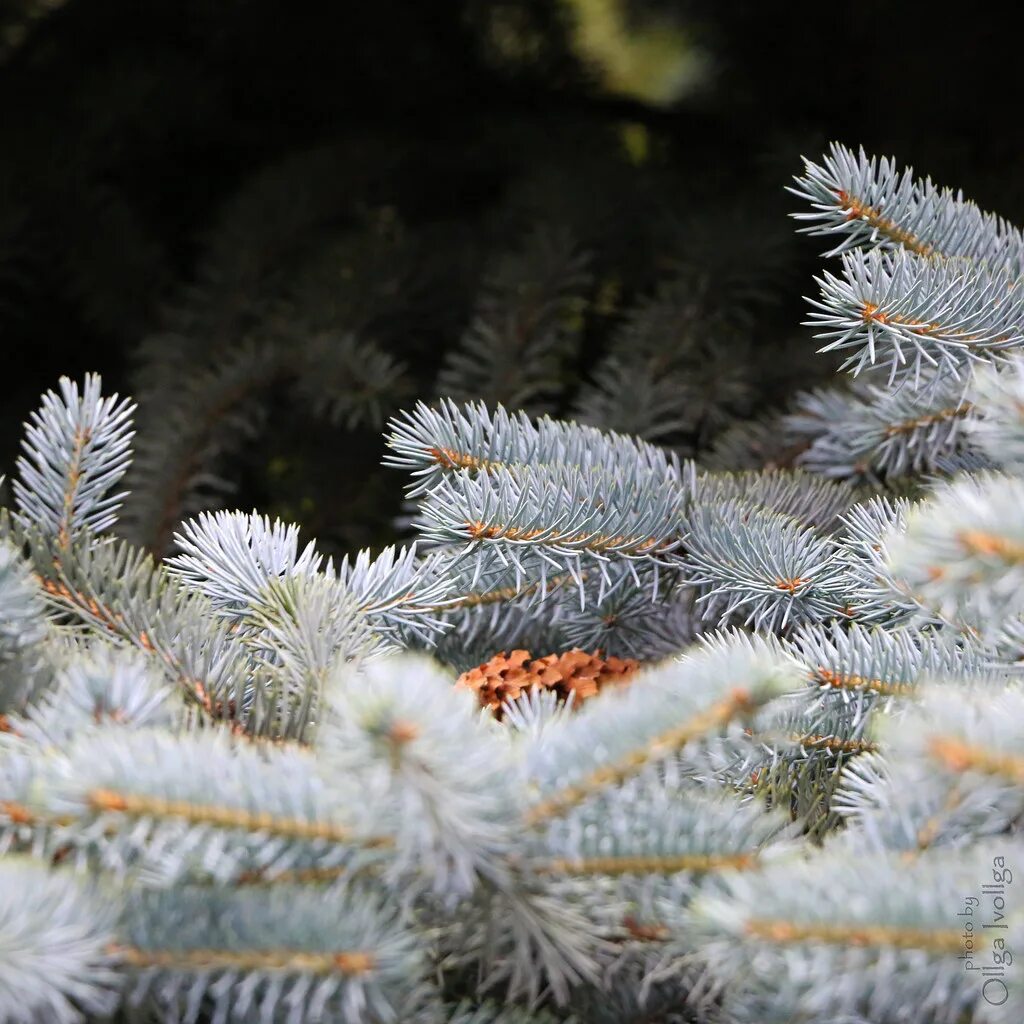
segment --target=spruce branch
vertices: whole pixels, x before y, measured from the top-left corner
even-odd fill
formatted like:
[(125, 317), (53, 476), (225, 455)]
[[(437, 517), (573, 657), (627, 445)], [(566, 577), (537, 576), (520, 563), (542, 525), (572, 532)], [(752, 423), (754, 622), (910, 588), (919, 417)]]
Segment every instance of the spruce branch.
[(917, 688), (916, 699), (898, 716), (878, 718), (872, 731), (887, 751), (885, 760), (870, 755), (845, 770), (836, 799), (836, 808), (851, 826), (840, 840), (854, 850), (903, 850), (913, 857), (933, 847), (960, 846), (986, 836), (997, 837), (1011, 831), (1022, 813), (1021, 764), (1020, 698), (1014, 677), (992, 670), (963, 676), (938, 672)]
[(838, 518), (854, 503), (856, 492), (848, 481), (827, 479), (799, 469), (768, 469), (759, 471), (747, 470), (735, 472), (705, 472), (697, 474), (692, 483), (691, 504), (698, 505), (726, 502), (735, 499), (778, 514), (789, 516), (824, 533), (832, 532), (838, 524)]
[(854, 580), (853, 616), (860, 622), (866, 624), (877, 623), (890, 628), (916, 618), (923, 625), (933, 619), (891, 574), (888, 565), (890, 543), (906, 530), (906, 521), (914, 505), (906, 499), (891, 499), (885, 496), (878, 496), (852, 506), (843, 518), (844, 528), (842, 543), (851, 556), (849, 568)]
[(233, 701), (232, 715), (245, 730), (282, 738), (309, 742), (317, 725), (322, 692), (333, 669), (340, 664), (372, 655), (380, 650), (352, 595), (333, 576), (293, 576), (268, 582), (237, 635), (238, 643), (249, 653), (253, 664), (252, 701)]
[(930, 760), (902, 757), (893, 741), (894, 729), (877, 730), (886, 748), (885, 754), (867, 753), (845, 764), (833, 799), (833, 809), (848, 826), (832, 842), (866, 857), (885, 851), (902, 851), (909, 860), (932, 848), (959, 847), (986, 837), (996, 838), (1007, 834), (1021, 814), (1020, 786), (1015, 783), (988, 778), (979, 786), (976, 778), (946, 771)]
[(108, 949), (116, 924), (117, 902), (94, 886), (65, 872), (49, 871), (42, 863), (6, 856), (0, 863), (0, 1018), (11, 1024), (34, 1024), (43, 1020), (61, 1024), (77, 1024), (85, 1013), (106, 1015), (116, 1007), (119, 983)]
[(976, 411), (963, 394), (963, 383), (950, 378), (933, 386), (923, 381), (920, 391), (905, 387), (892, 391), (868, 383), (852, 390), (822, 389), (801, 395), (784, 421), (787, 430), (809, 442), (795, 461), (807, 470), (830, 477), (852, 479), (876, 485), (882, 481), (935, 471), (945, 464), (953, 468), (958, 461), (972, 457), (965, 427)]
[(868, 698), (902, 698), (914, 695), (919, 680), (935, 676), (946, 678), (984, 678), (990, 673), (991, 661), (989, 653), (980, 648), (961, 644), (949, 635), (908, 628), (869, 628), (856, 622), (844, 627), (833, 623), (829, 625), (813, 624), (802, 627), (793, 633), (790, 642), (808, 667), (808, 680), (823, 693), (834, 692), (843, 700), (862, 706)]
[(19, 740), (32, 745), (60, 752), (80, 734), (100, 725), (113, 724), (128, 728), (174, 726), (177, 715), (171, 700), (173, 690), (161, 669), (141, 652), (128, 648), (119, 648), (99, 642), (94, 642), (55, 668), (53, 682), (36, 703), (19, 716), (12, 716), (9, 722), (11, 731)]
[(1019, 528), (1019, 510), (1024, 499), (1024, 481), (994, 473), (940, 484), (930, 498), (907, 516), (906, 531), (893, 537), (888, 545), (890, 571), (919, 602), (944, 619), (965, 623), (989, 636), (1004, 621), (1024, 611), (1024, 533)]
[(328, 692), (327, 718), (318, 739), (318, 751), (335, 776), (356, 775), (363, 796), (395, 836), (395, 854), (385, 876), (409, 893), (424, 885), (446, 896), (470, 894), (482, 880), (503, 878), (502, 858), (512, 849), (510, 826), (516, 805), (504, 752), (493, 734), (479, 721), (476, 703), (469, 693), (452, 686), (452, 677), (423, 656), (404, 654), (338, 673)]
[(582, 569), (575, 580), (569, 572), (548, 577), (536, 560), (521, 557), (519, 567), (503, 557), (500, 548), (491, 547), (470, 559), (455, 553), (437, 554), (437, 565), (457, 596), (429, 611), (443, 622), (446, 632), (430, 647), (440, 659), (462, 671), (489, 659), (495, 651), (521, 648), (552, 651), (575, 647), (600, 650), (615, 657), (651, 660), (678, 651), (692, 640), (696, 626), (690, 591), (684, 588), (680, 573), (662, 566), (660, 562), (610, 561), (600, 570)]
[[(527, 850), (532, 870), (545, 879), (562, 901), (581, 908), (605, 943), (601, 950), (603, 969), (621, 998), (629, 994), (641, 1008), (668, 978), (685, 976), (693, 950), (685, 917), (687, 905), (706, 887), (714, 891), (722, 874), (759, 870), (766, 863), (792, 853), (796, 830), (781, 813), (764, 813), (763, 807), (722, 792), (706, 792), (676, 772), (672, 762), (649, 767), (619, 788), (580, 805), (534, 834)], [(683, 1009), (685, 988), (676, 990), (676, 1009)], [(585, 1000), (589, 990), (578, 993)], [(630, 966), (641, 968), (635, 975)]]
[(315, 542), (310, 542), (299, 552), (298, 527), (252, 513), (248, 515), (238, 512), (209, 512), (184, 523), (174, 539), (179, 552), (165, 561), (170, 574), (206, 597), (218, 613), (235, 623), (242, 621), (249, 609), (258, 604), (268, 583), (291, 575), (312, 576), (321, 570), (323, 559), (316, 551)]
[(169, 570), (191, 588), (211, 600), (216, 612), (230, 623), (231, 632), (262, 672), (262, 683), (273, 690), (273, 701), (281, 711), (280, 736), (304, 738), (312, 726), (319, 697), (329, 672), (338, 661), (366, 655), (374, 646), (369, 626), (354, 597), (329, 566), (321, 574), (322, 559), (311, 542), (299, 553), (297, 527), (238, 512), (209, 514), (185, 525), (178, 539), (183, 553), (168, 560)]
[(598, 953), (602, 944), (585, 914), (537, 876), (519, 876), (510, 888), (484, 887), (473, 902), (462, 905), (457, 926), (450, 922), (440, 930), (439, 946), (442, 962), (454, 969), (471, 966), (479, 979), (476, 988), (485, 996), (502, 986), (508, 999), (536, 1004), (542, 999), (564, 1007), (574, 990), (601, 985)]
[(44, 395), (41, 405), (26, 425), (21, 455), (17, 461), (18, 474), (13, 487), (20, 520), (54, 538), (59, 548), (65, 550), (85, 531), (101, 532), (114, 524), (125, 493), (109, 494), (125, 474), (131, 459), (133, 403), (114, 395), (103, 399), (99, 375), (87, 375), (81, 389), (68, 378), (61, 378), (59, 395), (51, 390)]
[[(947, 1024), (964, 1019), (988, 1022), (1015, 1020), (1021, 1009), (1017, 996), (1005, 1007), (993, 1008), (983, 999), (982, 986), (963, 984), (963, 917), (964, 895), (975, 892), (991, 876), (993, 857), (1000, 853), (1016, 860), (1021, 856), (1015, 845), (979, 844), (961, 851), (937, 851), (910, 862), (895, 853), (878, 853), (870, 858), (840, 849), (773, 865), (762, 872), (735, 873), (723, 879), (723, 894), (703, 893), (692, 905), (692, 926), (702, 935), (701, 952), (708, 966), (706, 987), (723, 995), (725, 1010), (741, 1022), (857, 1019), (880, 1020), (900, 1019), (917, 1024)], [(975, 936), (979, 960), (991, 956), (993, 933)], [(850, 899), (851, 892), (865, 894), (865, 898)]]
[(44, 693), (52, 679), (52, 630), (46, 619), (43, 594), (23, 556), (7, 538), (0, 542), (0, 717), (22, 710)]
[[(475, 699), (424, 658), (407, 655), (385, 659), (339, 674), (329, 694), (330, 713), (318, 739), (318, 748), (335, 777), (354, 775), (363, 797), (371, 802), (395, 844), (382, 876), (407, 901), (427, 894), (449, 907), (461, 896), (460, 923), (450, 956), (478, 964), (489, 986), (507, 983), (510, 995), (535, 995), (545, 983), (563, 1000), (572, 984), (595, 977), (590, 937), (584, 920), (556, 902), (513, 861), (520, 797), (514, 786), (516, 775), (506, 747), (479, 716)], [(494, 922), (501, 920), (502, 935), (494, 935)]]
[(487, 564), (481, 558), (491, 551), (507, 565), (513, 566), (528, 579), (569, 573), (580, 587), (582, 571), (591, 569), (607, 581), (609, 559), (672, 566), (684, 495), (674, 480), (647, 474), (626, 479), (611, 474), (606, 468), (543, 464), (518, 470), (487, 470), (475, 475), (461, 474), (442, 479), (421, 502), (422, 515), (429, 525), (424, 532), (428, 540), (461, 545), (461, 556), (477, 569)]
[(386, 441), (392, 451), (383, 464), (408, 471), (415, 479), (407, 494), (411, 499), (427, 493), (443, 479), (463, 470), (473, 474), (489, 470), (551, 464), (582, 467), (603, 467), (610, 476), (644, 473), (660, 478), (681, 480), (685, 472), (671, 453), (641, 440), (543, 416), (535, 422), (523, 412), (511, 413), (498, 404), (491, 412), (484, 403), (459, 405), (443, 398), (435, 408), (418, 402), (414, 409), (391, 419)]
[(817, 330), (816, 337), (827, 342), (819, 351), (849, 352), (842, 367), (856, 375), (870, 368), (888, 369), (888, 383), (905, 382), (920, 390), (923, 373), (927, 370), (931, 386), (947, 377), (963, 380), (970, 365), (1001, 359), (1024, 342), (1024, 294), (1015, 285), (1016, 275), (1004, 269), (979, 266), (966, 259), (949, 259), (938, 263), (923, 261), (903, 251), (856, 250), (843, 254), (841, 275), (827, 272), (817, 280), (821, 300), (809, 300), (813, 310), (807, 325)]
[(683, 909), (680, 897), (689, 886), (692, 895), (704, 873), (756, 869), (762, 850), (777, 842), (780, 850), (793, 840), (794, 832), (787, 817), (777, 813), (766, 814), (761, 807), (725, 792), (704, 792), (682, 777), (669, 765), (650, 766), (618, 788), (605, 793), (546, 823), (546, 827), (535, 835), (528, 849), (531, 870), (585, 886), (587, 878), (631, 876), (620, 884), (618, 896), (629, 900), (632, 910), (646, 916), (667, 911), (659, 902), (671, 893), (678, 900), (675, 910)]
[(862, 148), (858, 153), (834, 143), (820, 165), (805, 159), (805, 172), (788, 191), (809, 203), (814, 211), (792, 215), (809, 224), (799, 230), (812, 235), (839, 235), (837, 246), (825, 255), (835, 255), (863, 245), (894, 249), (898, 247), (925, 259), (962, 257), (1005, 269), (1015, 277), (1024, 272), (1024, 239), (1019, 230), (995, 215), (985, 213), (951, 189), (939, 189), (928, 179), (914, 179), (912, 168), (900, 172), (893, 160), (868, 158)]
[(563, 646), (600, 649), (609, 656), (646, 661), (655, 661), (680, 651), (691, 643), (699, 630), (700, 620), (694, 606), (694, 594), (681, 571), (666, 570), (657, 563), (637, 568), (628, 563), (609, 568), (607, 584), (601, 573), (590, 573), (578, 594), (565, 587), (536, 612), (550, 614)]
[(440, 555), (421, 557), (414, 543), (407, 547), (388, 546), (373, 558), (368, 550), (359, 551), (354, 557), (344, 556), (338, 570), (339, 582), (352, 594), (358, 610), (381, 640), (381, 644), (396, 649), (417, 641), (431, 646), (448, 627), (442, 612), (459, 599), (455, 576), (450, 570), (449, 560)]
[[(874, 751), (879, 745), (871, 730), (879, 715), (898, 711), (916, 696), (920, 681), (938, 675), (951, 679), (994, 680), (1006, 675), (991, 667), (990, 655), (982, 649), (963, 645), (946, 634), (933, 635), (909, 628), (868, 629), (859, 624), (806, 625), (795, 631), (789, 641), (793, 652), (805, 665), (807, 689), (782, 709), (782, 714), (765, 726), (760, 739), (775, 746), (793, 766), (805, 771), (819, 754), (856, 754)], [(791, 743), (797, 749), (785, 751)]]
[[(312, 541), (299, 551), (298, 528), (254, 514), (220, 512), (204, 514), (185, 524), (175, 539), (181, 552), (165, 561), (171, 574), (212, 601), (214, 608), (245, 635), (250, 643), (258, 643), (260, 638), (247, 635), (258, 621), (281, 623), (288, 614), (284, 591), (304, 592), (311, 600), (313, 592), (335, 592), (335, 605), (348, 607), (352, 638), (346, 642), (345, 656), (352, 656), (360, 645), (380, 651), (399, 645), (411, 634), (429, 643), (435, 633), (446, 628), (434, 610), (443, 606), (452, 586), (437, 559), (419, 560), (415, 548), (387, 548), (374, 559), (367, 550), (344, 559), (336, 576), (331, 562), (325, 564)], [(360, 643), (356, 638), (361, 625), (367, 638)], [(378, 638), (373, 645), (368, 638), (371, 632)], [(333, 616), (339, 626), (341, 615)]]
[[(590, 1022), (1019, 1024), (1024, 1006), (1016, 988), (1001, 1007), (963, 980), (962, 901), (1023, 852), (1024, 706), (1019, 677), (1024, 647), (1024, 535), (1019, 536), (1022, 369), (1017, 357), (1022, 235), (949, 193), (837, 148), (795, 188), (813, 203), (809, 229), (838, 237), (842, 268), (824, 276), (815, 319), (859, 380), (799, 397), (793, 411), (732, 432), (711, 460), (773, 471), (710, 473), (645, 441), (574, 423), (446, 399), (394, 416), (387, 462), (412, 474), (407, 510), (422, 542), (327, 562), (289, 526), (251, 513), (207, 513), (178, 527), (178, 552), (164, 565), (96, 532), (112, 523), (129, 441), (128, 404), (100, 398), (97, 378), (46, 397), (27, 438), (15, 515), (0, 516), (0, 1019), (71, 1021), (100, 1014), (226, 1024), (248, 1020), (491, 1024), (576, 1018)], [(231, 265), (231, 220), (190, 308), (179, 309), (180, 336), (149, 369), (202, 365), (196, 387), (167, 391), (180, 438), (153, 442), (148, 501), (168, 538), (217, 457), (258, 425), (260, 391), (272, 379), (311, 389), (322, 371), (331, 411), (355, 419), (383, 415), (397, 371), (369, 341), (389, 318), (354, 296), (352, 325), (326, 311), (331, 253), (293, 290), (273, 280), (262, 249), (250, 265)], [(700, 436), (709, 420), (705, 395), (688, 405), (729, 318), (711, 319), (707, 338), (691, 332), (716, 281), (683, 273), (625, 321), (580, 402), (652, 437), (677, 424)], [(462, 351), (464, 380), (483, 380), (514, 352), (540, 355), (499, 382), (541, 404), (578, 335), (585, 274), (575, 245), (539, 247), (492, 281)], [(320, 336), (300, 365), (285, 365), (290, 315), (311, 295), (323, 304), (297, 329)], [(650, 408), (616, 407), (612, 376), (630, 369)], [(232, 337), (251, 314), (260, 332), (211, 356), (198, 352), (205, 338)], [(1024, 944), (1024, 916), (1010, 913), (1004, 938)], [(755, 628), (698, 635), (733, 620)], [(439, 661), (394, 649), (432, 648)]]
[(993, 465), (1018, 472), (1024, 463), (1024, 360), (1014, 357), (1005, 368), (981, 368), (974, 374), (967, 398), (977, 412), (965, 424), (970, 442), (979, 448)]
[(283, 748), (259, 749), (239, 743), (220, 731), (176, 736), (162, 729), (102, 726), (78, 735), (59, 758), (46, 748), (15, 753), (3, 767), (0, 815), (4, 830), (26, 843), (25, 826), (32, 830), (31, 845), (49, 853), (71, 850), (79, 862), (120, 872), (141, 873), (144, 879), (165, 885), (189, 878), (212, 878), (223, 884), (248, 872), (271, 876), (280, 871), (359, 864), (377, 858), (391, 839), (373, 832), (373, 810), (361, 807), (354, 791), (338, 782), (328, 787), (305, 750)]
[(437, 999), (420, 945), (394, 904), (378, 891), (357, 888), (324, 890), (295, 887), (228, 889), (182, 886), (169, 890), (133, 889), (128, 895), (110, 951), (128, 977), (127, 1003), (139, 1007), (153, 1006), (165, 1016), (195, 1024), (207, 1010), (217, 1022), (278, 1019), (294, 1024), (311, 1019), (334, 1019), (348, 1024), (381, 1023), (409, 1018)]
[(698, 602), (704, 604), (703, 616), (727, 623), (737, 618), (756, 629), (777, 633), (791, 623), (820, 620), (842, 615), (850, 587), (843, 550), (831, 540), (822, 537), (792, 517), (758, 508), (740, 499), (695, 504), (688, 512), (684, 537), (690, 579), (703, 588)]
[(984, 785), (988, 777), (1024, 789), (1024, 695), (1015, 689), (978, 686), (969, 687), (932, 684), (922, 695), (918, 712), (907, 717), (894, 741), (895, 755), (922, 760), (944, 774), (959, 779), (962, 785)]
[(230, 703), (239, 704), (247, 689), (248, 664), (245, 653), (224, 622), (218, 621), (205, 597), (189, 594), (145, 553), (122, 542), (77, 545), (70, 557), (56, 556), (53, 546), (37, 536), (27, 535), (33, 564), (40, 576), (44, 592), (57, 609), (109, 639), (133, 646), (154, 657), (199, 712), (211, 718), (226, 717)]

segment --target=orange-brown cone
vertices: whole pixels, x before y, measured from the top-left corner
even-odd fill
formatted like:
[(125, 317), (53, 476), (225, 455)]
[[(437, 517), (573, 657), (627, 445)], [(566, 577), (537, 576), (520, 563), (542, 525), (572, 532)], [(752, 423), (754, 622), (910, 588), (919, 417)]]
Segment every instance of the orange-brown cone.
[(572, 692), (575, 705), (599, 692), (605, 685), (622, 683), (639, 668), (639, 661), (614, 657), (602, 658), (599, 651), (588, 653), (577, 648), (561, 654), (551, 654), (532, 660), (529, 651), (516, 650), (507, 655), (503, 651), (485, 663), (462, 674), (455, 685), (473, 690), (477, 695), (481, 705), (499, 714), (503, 703), (516, 698), (534, 687), (555, 690), (563, 700)]

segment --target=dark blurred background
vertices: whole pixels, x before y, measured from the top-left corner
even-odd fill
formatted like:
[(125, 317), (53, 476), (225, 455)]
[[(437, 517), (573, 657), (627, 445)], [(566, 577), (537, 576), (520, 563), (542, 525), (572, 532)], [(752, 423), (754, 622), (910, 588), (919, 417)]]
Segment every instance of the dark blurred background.
[(831, 368), (800, 324), (822, 246), (793, 233), (786, 183), (833, 140), (895, 158), (1024, 223), (1022, 80), (1018, 27), (974, 4), (952, 22), (931, 5), (866, 2), (844, 6), (740, 0), (404, 0), (291, 4), (266, 0), (0, 0), (0, 332), (6, 351), (0, 456), (11, 467), (23, 419), (59, 375), (101, 371), (107, 386), (139, 397), (139, 457), (124, 531), (156, 550), (165, 550), (180, 517), (217, 504), (253, 508), (300, 521), (332, 552), (385, 543), (400, 531), (402, 475), (379, 469), (385, 420), (417, 398), (478, 397), (631, 430), (701, 457), (733, 422), (758, 416), (826, 378)]

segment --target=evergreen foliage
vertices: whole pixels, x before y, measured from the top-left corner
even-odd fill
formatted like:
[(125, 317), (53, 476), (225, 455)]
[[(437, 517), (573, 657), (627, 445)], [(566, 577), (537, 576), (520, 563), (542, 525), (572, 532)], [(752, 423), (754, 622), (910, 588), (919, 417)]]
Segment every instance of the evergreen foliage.
[[(0, 1020), (316, 1021), (493, 1024), (560, 1021), (857, 1024), (1015, 1024), (1024, 1018), (1024, 983), (1012, 955), (1024, 946), (1024, 908), (1015, 905), (1024, 803), (1024, 536), (1021, 529), (1020, 233), (954, 194), (839, 146), (796, 180), (812, 233), (827, 235), (841, 269), (822, 275), (812, 317), (825, 348), (845, 351), (853, 385), (805, 393), (775, 422), (776, 444), (792, 449), (791, 466), (725, 472), (658, 445), (657, 415), (635, 436), (542, 414), (559, 363), (569, 352), (577, 292), (589, 286), (585, 260), (568, 235), (531, 235), (545, 258), (504, 263), (440, 378), (453, 394), (395, 415), (387, 426), (388, 465), (405, 471), (417, 544), (332, 561), (288, 524), (236, 510), (173, 518), (174, 552), (161, 560), (111, 533), (129, 481), (132, 403), (103, 395), (96, 375), (47, 394), (27, 428), (0, 540)], [(491, 713), (457, 674), (505, 649), (560, 653), (577, 646), (643, 662), (640, 670), (580, 700), (560, 701), (550, 678)], [(600, 392), (616, 372), (660, 381), (645, 324), (675, 317), (681, 292), (668, 287), (627, 324), (593, 385)], [(766, 466), (764, 422), (730, 438), (732, 451)], [(479, 400), (485, 377), (540, 416)], [(151, 438), (138, 477), (164, 470)], [(664, 379), (688, 378), (684, 359)]]

